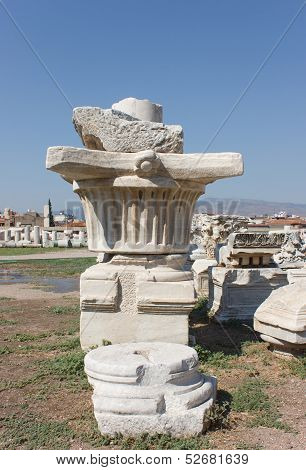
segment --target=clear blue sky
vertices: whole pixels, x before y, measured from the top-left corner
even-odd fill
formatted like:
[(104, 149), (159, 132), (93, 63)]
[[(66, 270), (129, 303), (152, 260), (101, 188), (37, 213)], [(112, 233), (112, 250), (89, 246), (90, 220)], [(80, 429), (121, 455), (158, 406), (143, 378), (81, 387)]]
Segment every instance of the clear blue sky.
[[(302, 4), (302, 0), (157, 0), (152, 1), (134, 0), (4, 0), (14, 19), (56, 79), (73, 107), (86, 105), (110, 107), (113, 102), (126, 97), (148, 98), (163, 105), (165, 122), (182, 124), (185, 134), (185, 152), (202, 152), (243, 90)], [(306, 92), (306, 12), (305, 8), (211, 146), (209, 151), (239, 151), (245, 156), (245, 176), (217, 182), (207, 187), (207, 195), (213, 197), (248, 198), (306, 203), (305, 178)], [(32, 207), (40, 210), (50, 196), (55, 210), (64, 207), (65, 201), (74, 198), (71, 187), (57, 175), (45, 170), (45, 158), (47, 147), (57, 145), (83, 146), (71, 123), (71, 109), (2, 8), (0, 0), (1, 124), (0, 208), (9, 207), (22, 210)]]

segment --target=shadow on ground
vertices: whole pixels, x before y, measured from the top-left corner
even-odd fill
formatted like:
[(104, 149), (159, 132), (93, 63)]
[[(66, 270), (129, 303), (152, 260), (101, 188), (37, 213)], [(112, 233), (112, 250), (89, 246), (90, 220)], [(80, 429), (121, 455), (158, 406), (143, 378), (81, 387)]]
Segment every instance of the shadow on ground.
[(242, 354), (242, 348), (245, 343), (248, 342), (260, 341), (260, 337), (254, 330), (252, 326), (252, 322), (239, 321), (233, 320), (225, 323), (221, 323), (217, 320), (213, 318), (208, 318), (205, 308), (202, 310), (195, 310), (190, 317), (190, 335), (194, 336), (196, 344), (213, 352), (222, 352), (227, 355)]

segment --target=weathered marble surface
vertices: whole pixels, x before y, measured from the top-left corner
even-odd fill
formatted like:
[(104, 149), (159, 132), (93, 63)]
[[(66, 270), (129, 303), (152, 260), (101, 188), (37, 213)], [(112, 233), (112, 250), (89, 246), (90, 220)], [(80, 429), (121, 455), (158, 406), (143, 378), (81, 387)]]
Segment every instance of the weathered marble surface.
[(266, 300), (273, 290), (288, 284), (287, 273), (279, 268), (238, 268), (212, 267), (212, 281), (211, 286), (212, 290), (209, 297), (213, 300), (212, 309), (218, 320), (225, 321), (232, 319), (249, 320), (253, 319), (254, 314), (258, 307)]
[(265, 302), (263, 302), (257, 310), (254, 317), (254, 329), (261, 334), (262, 339), (269, 342), (274, 351), (283, 354), (293, 355), (297, 353), (305, 352), (306, 348), (306, 281), (304, 279), (287, 286), (282, 287), (271, 293)]
[(246, 230), (247, 226), (250, 221), (250, 219), (246, 217), (230, 215), (222, 215), (194, 214), (192, 219), (191, 234), (191, 243), (197, 245), (198, 249), (196, 250), (195, 257), (191, 259), (199, 258), (199, 255), (202, 254), (202, 258), (211, 259), (215, 259), (216, 255), (215, 251), (218, 244), (224, 243), (232, 232), (236, 232)]
[(103, 109), (95, 107), (80, 107), (73, 110), (73, 122), (76, 130), (80, 136), (84, 145), (89, 149), (100, 150), (104, 150), (112, 152), (137, 152), (142, 150), (153, 149), (159, 152), (183, 153), (183, 130), (181, 126), (177, 125), (165, 125), (159, 122), (152, 122), (140, 120), (129, 115), (113, 109)]
[(216, 378), (205, 376), (198, 371), (198, 358), (195, 350), (186, 346), (161, 342), (152, 343), (140, 342), (102, 347), (91, 351), (85, 357), (85, 369), (89, 382), (94, 387), (93, 399), (95, 416), (101, 433), (111, 435), (118, 433), (133, 436), (144, 433), (154, 434), (159, 433), (168, 433), (174, 436), (192, 436), (200, 433), (210, 424), (203, 419), (205, 414), (212, 406), (216, 396)]
[(218, 179), (243, 174), (243, 164), (241, 155), (236, 153), (206, 154), (163, 154), (152, 151), (133, 153), (115, 153), (65, 147), (53, 147), (48, 149), (47, 168), (60, 174), (68, 181), (73, 183), (73, 189), (82, 199), (87, 225), (89, 250), (101, 252), (161, 254), (162, 253), (186, 253), (189, 249), (191, 219), (195, 202), (204, 191), (205, 185)]
[(296, 268), (290, 269), (287, 270), (287, 276), (289, 284), (293, 284), (293, 283), (305, 280), (306, 282), (306, 264), (305, 262), (304, 266), (297, 269)]
[(292, 232), (284, 233), (284, 239), (280, 251), (274, 255), (274, 261), (281, 267), (286, 267), (290, 268), (295, 267), (303, 267), (306, 262), (306, 239), (302, 237), (301, 233), (297, 231)]
[(85, 350), (95, 345), (102, 345), (104, 339), (113, 343), (147, 341), (161, 341), (188, 344), (188, 317), (195, 303), (195, 297), (192, 273), (185, 268), (185, 257), (180, 255), (158, 256), (131, 255), (127, 256), (117, 255), (110, 259), (89, 268), (81, 275), (80, 289), (81, 307), (81, 323), (80, 334), (81, 346)]
[(205, 297), (209, 297), (209, 285), (211, 281), (211, 269), (218, 264), (216, 260), (212, 259), (196, 259), (192, 265), (192, 270), (194, 277), (195, 289), (198, 296)]
[(219, 255), (219, 261), (223, 266), (230, 267), (259, 267), (268, 266), (273, 263), (272, 260), (272, 256), (280, 250), (285, 237), (285, 233), (272, 233), (250, 232), (246, 232), (244, 233), (233, 233), (229, 236), (227, 245), (220, 248)]
[[(89, 179), (114, 178), (114, 186), (120, 186), (120, 176), (137, 176), (148, 181), (138, 180), (138, 186), (161, 186), (169, 181), (174, 180), (198, 182), (203, 186), (219, 179), (243, 175), (243, 160), (241, 154), (232, 152), (214, 153), (197, 153), (189, 154), (159, 153), (151, 150), (132, 153), (122, 152), (117, 153), (105, 151), (92, 150), (81, 148), (57, 146), (59, 147), (49, 147), (47, 153), (46, 168), (60, 174), (69, 182)], [(172, 181), (172, 187), (177, 187), (178, 183)]]
[(141, 100), (134, 98), (130, 97), (122, 100), (112, 105), (112, 109), (126, 114), (136, 119), (146, 121), (162, 123), (163, 121), (163, 108), (160, 104), (152, 103), (149, 99)]
[[(242, 155), (235, 153), (183, 154), (181, 126), (168, 126), (138, 119), (140, 109), (131, 110), (132, 103), (119, 103), (114, 105), (122, 110), (103, 110), (99, 108), (78, 108), (74, 110), (74, 123), (87, 148), (53, 147), (48, 149), (47, 168), (58, 173), (69, 182), (82, 201), (86, 219), (89, 250), (104, 254), (98, 258), (103, 262), (88, 269), (81, 277), (81, 345), (85, 349), (102, 344), (103, 339), (117, 342), (145, 340), (150, 341), (160, 340), (188, 344), (188, 316), (195, 302), (195, 296), (192, 274), (185, 266), (185, 254), (189, 249), (191, 219), (196, 200), (205, 190), (206, 185), (219, 179), (241, 175), (243, 171)], [(147, 103), (140, 112), (151, 118), (157, 111), (154, 104)], [(123, 114), (122, 108), (132, 114)]]

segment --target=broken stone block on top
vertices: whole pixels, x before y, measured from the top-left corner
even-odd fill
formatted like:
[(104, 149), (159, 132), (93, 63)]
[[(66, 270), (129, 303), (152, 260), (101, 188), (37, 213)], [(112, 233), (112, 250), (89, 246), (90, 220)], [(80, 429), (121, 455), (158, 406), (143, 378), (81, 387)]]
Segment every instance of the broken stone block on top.
[[(73, 123), (84, 144), (88, 149), (97, 150), (103, 150), (113, 152), (136, 152), (144, 150), (153, 149), (162, 153), (183, 153), (183, 128), (179, 125), (165, 125), (160, 122), (151, 122), (148, 120), (139, 119), (139, 116), (156, 120), (162, 117), (161, 112), (157, 105), (146, 100), (144, 104), (139, 100), (129, 98), (115, 104), (112, 109), (103, 109), (96, 107), (78, 107), (73, 110)], [(128, 110), (132, 114), (127, 114)], [(135, 100), (131, 102), (127, 100)]]

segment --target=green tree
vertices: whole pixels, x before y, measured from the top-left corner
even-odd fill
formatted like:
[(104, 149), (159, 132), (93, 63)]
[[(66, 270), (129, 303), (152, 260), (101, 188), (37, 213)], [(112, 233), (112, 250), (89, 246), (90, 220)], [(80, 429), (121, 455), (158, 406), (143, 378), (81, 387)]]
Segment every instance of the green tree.
[(52, 205), (50, 199), (48, 200), (49, 212), (49, 227), (53, 227), (55, 226), (53, 214), (52, 209)]

